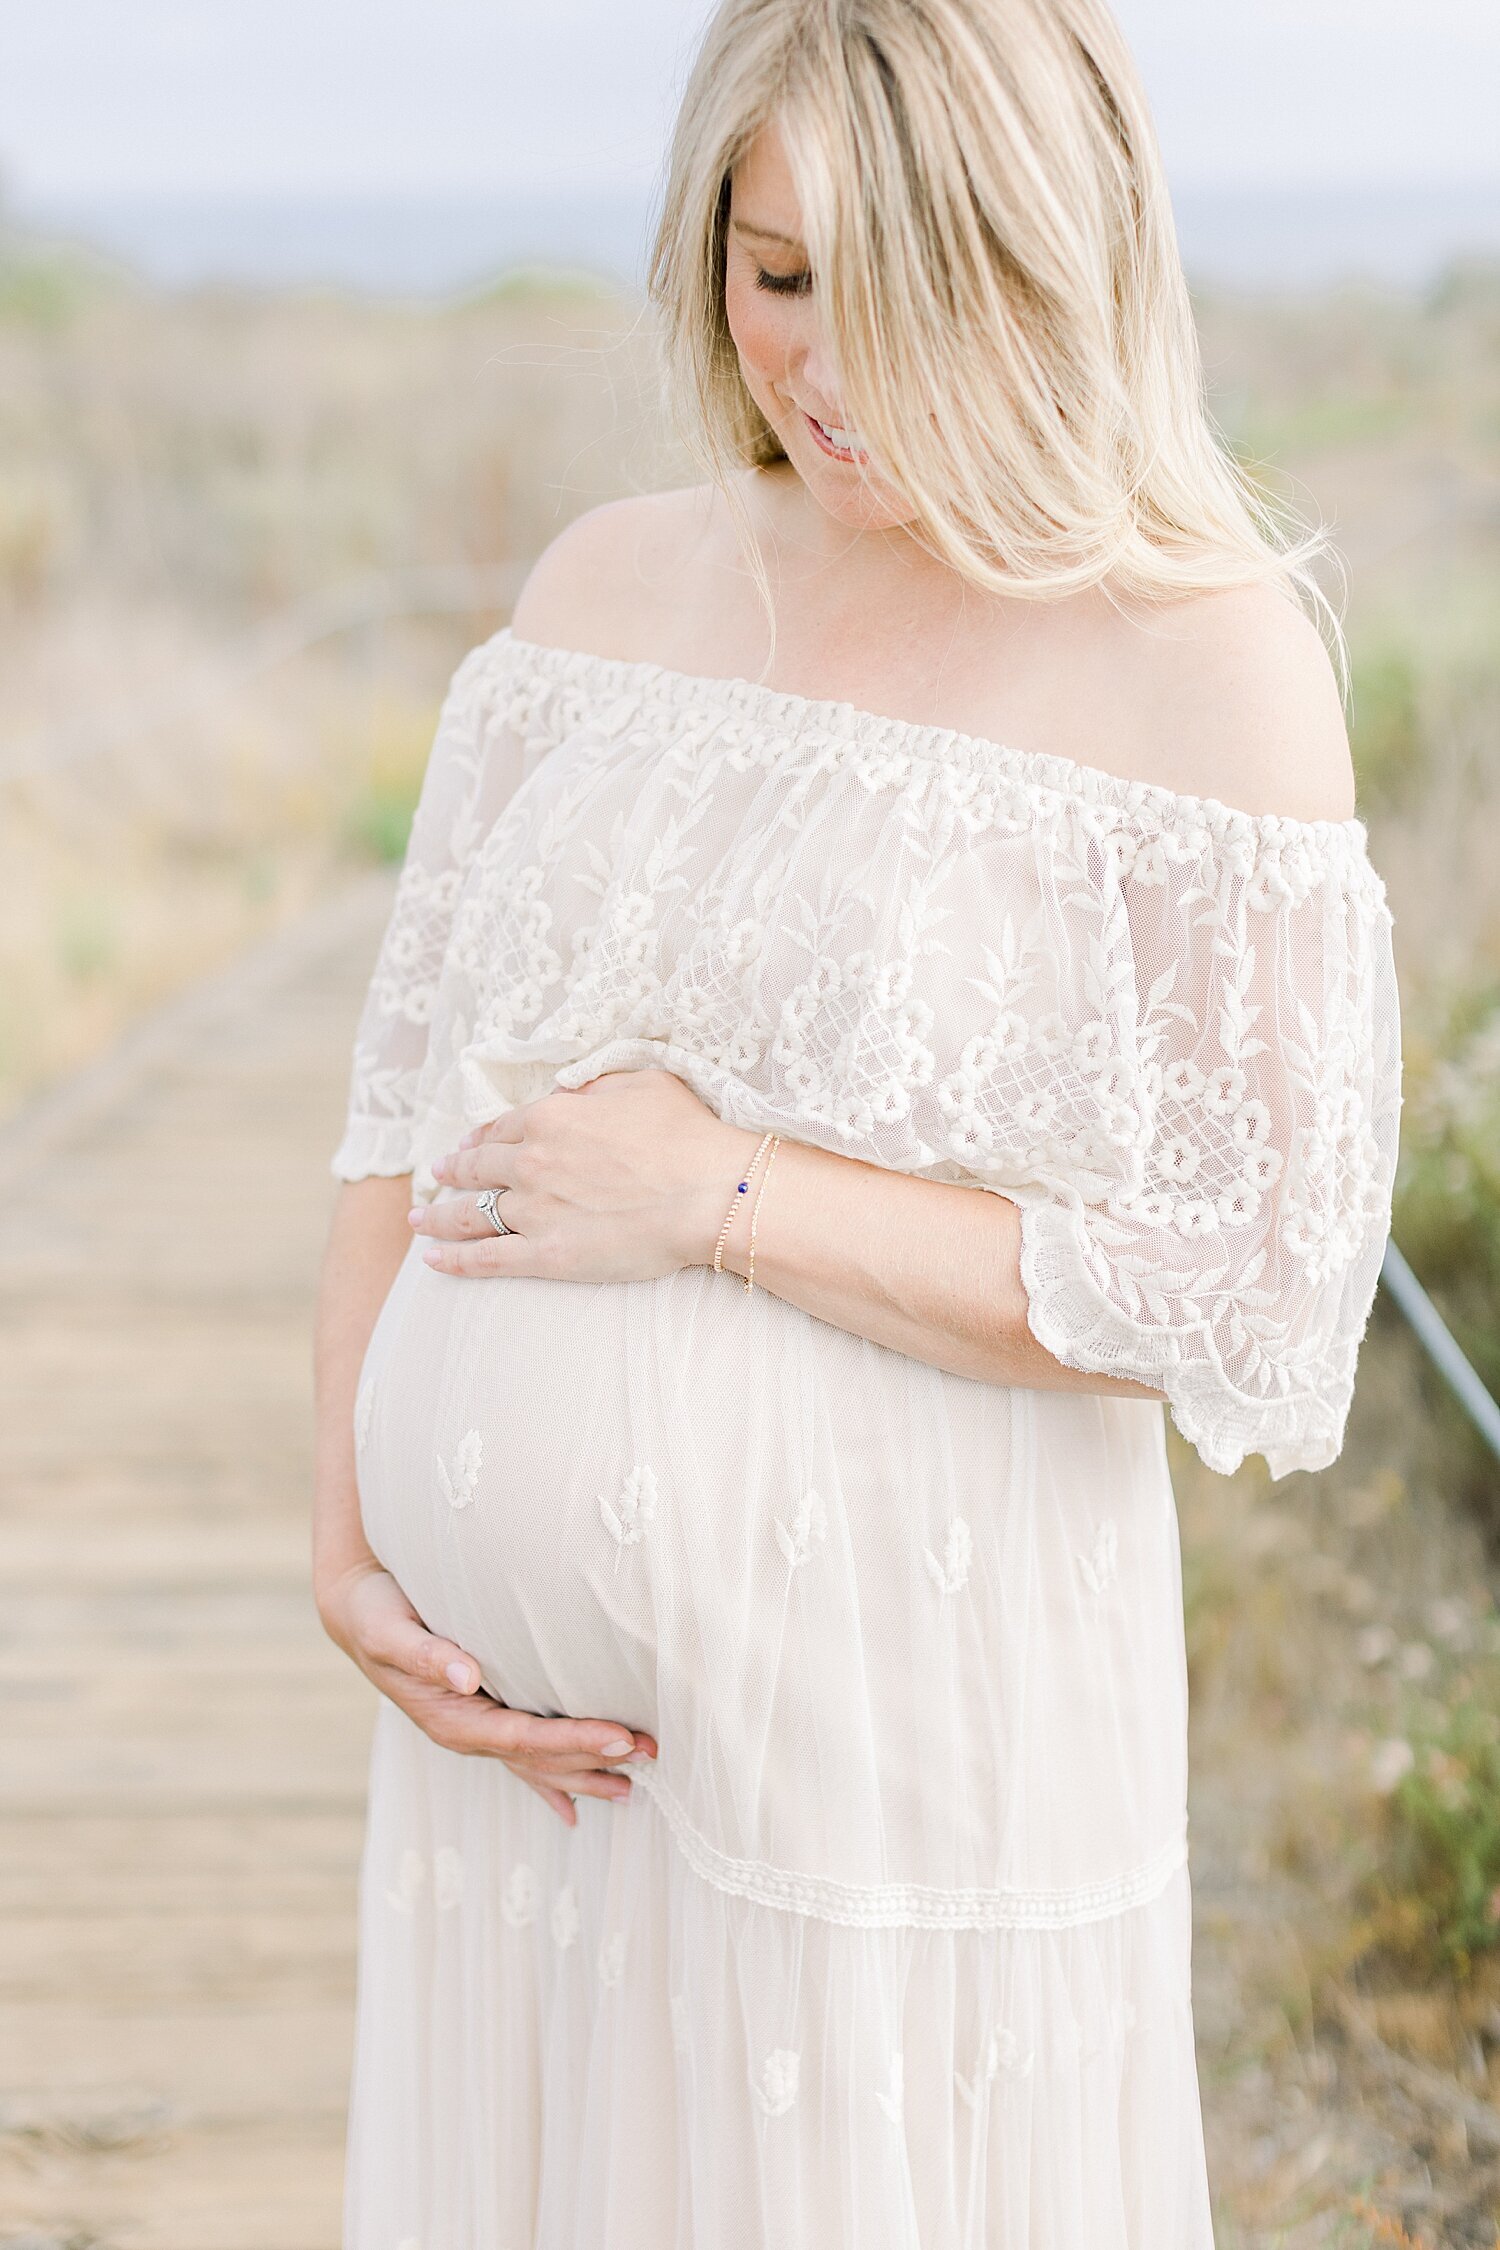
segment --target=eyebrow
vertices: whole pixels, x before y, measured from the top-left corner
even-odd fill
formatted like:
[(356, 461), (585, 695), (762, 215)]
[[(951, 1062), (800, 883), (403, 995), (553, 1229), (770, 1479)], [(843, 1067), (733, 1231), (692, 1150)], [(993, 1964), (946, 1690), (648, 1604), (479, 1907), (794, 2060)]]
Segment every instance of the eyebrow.
[(805, 247), (799, 239), (749, 222), (736, 219), (732, 223), (739, 232), (753, 235), (760, 239), (772, 241), (800, 250)]

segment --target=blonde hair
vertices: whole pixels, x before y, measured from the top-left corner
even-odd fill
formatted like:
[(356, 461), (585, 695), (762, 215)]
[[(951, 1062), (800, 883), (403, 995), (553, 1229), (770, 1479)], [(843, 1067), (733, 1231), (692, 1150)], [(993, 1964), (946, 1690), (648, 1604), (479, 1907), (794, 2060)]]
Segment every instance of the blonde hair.
[(1130, 52), (1103, 0), (723, 0), (707, 26), (680, 104), (646, 282), (658, 319), (664, 381), (686, 443), (734, 509), (775, 634), (769, 586), (734, 471), (785, 459), (784, 448), (746, 389), (725, 312), (725, 263), (731, 172), (762, 128), (775, 122), (787, 149), (826, 335), (840, 370), (842, 407), (915, 513), (908, 531), (963, 576), (998, 592), (1040, 600), (1105, 582), (1144, 601), (1270, 580), (1325, 624), (1347, 693), (1343, 628), (1309, 566), (1322, 554), (1343, 570), (1323, 525), (1307, 531), (1253, 482), (1216, 428), (1206, 404), (1200, 348), (1150, 109)]

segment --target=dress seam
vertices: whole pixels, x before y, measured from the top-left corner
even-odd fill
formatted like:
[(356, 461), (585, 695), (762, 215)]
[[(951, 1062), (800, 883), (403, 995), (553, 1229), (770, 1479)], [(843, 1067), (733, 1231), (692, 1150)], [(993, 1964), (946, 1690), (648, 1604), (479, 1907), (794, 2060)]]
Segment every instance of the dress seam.
[(863, 1885), (836, 1881), (725, 1854), (700, 1834), (660, 1774), (638, 1768), (633, 1781), (657, 1805), (681, 1853), (697, 1875), (728, 1895), (842, 1926), (974, 1930), (1068, 1928), (1110, 1918), (1156, 1897), (1188, 1858), (1187, 1824), (1147, 1861), (1119, 1875), (1090, 1884), (1054, 1889), (946, 1889), (916, 1884)]

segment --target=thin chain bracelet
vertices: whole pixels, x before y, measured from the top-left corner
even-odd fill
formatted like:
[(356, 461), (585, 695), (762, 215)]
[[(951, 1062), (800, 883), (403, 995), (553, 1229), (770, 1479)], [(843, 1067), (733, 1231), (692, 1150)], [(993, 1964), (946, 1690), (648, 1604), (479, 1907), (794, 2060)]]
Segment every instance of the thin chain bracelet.
[(772, 1133), (770, 1149), (751, 1216), (748, 1273), (746, 1279), (746, 1292), (753, 1291), (756, 1232), (760, 1203), (763, 1198), (770, 1171), (780, 1145), (780, 1137)]
[(723, 1272), (722, 1258), (728, 1232), (739, 1203), (739, 1198), (746, 1194), (761, 1158), (767, 1148), (778, 1136), (768, 1130), (762, 1138), (744, 1176), (738, 1183), (718, 1236), (713, 1261), (713, 1271)]

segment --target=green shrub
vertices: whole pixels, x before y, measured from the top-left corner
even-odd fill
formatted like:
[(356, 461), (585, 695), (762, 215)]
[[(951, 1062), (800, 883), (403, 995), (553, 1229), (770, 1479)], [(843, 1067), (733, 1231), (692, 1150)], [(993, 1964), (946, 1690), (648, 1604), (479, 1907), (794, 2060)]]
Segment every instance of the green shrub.
[(420, 791), (421, 773), (417, 771), (409, 773), (378, 773), (367, 778), (350, 807), (345, 825), (348, 842), (362, 855), (382, 863), (395, 863), (403, 857)]
[(1479, 1957), (1500, 1947), (1500, 1663), (1493, 1651), (1494, 1626), (1489, 1624), (1490, 1650), (1466, 1659), (1450, 1656), (1422, 1685), (1404, 1696), (1397, 1732), (1376, 1746), (1375, 1784), (1385, 1792), (1376, 1834), (1376, 1858), (1359, 1900), (1372, 1946), (1425, 1980), (1442, 1973), (1463, 1980)]
[(1409, 796), (1426, 771), (1426, 742), (1423, 728), (1417, 667), (1408, 649), (1388, 644), (1376, 650), (1352, 653), (1351, 739), (1360, 797), (1390, 804)]

